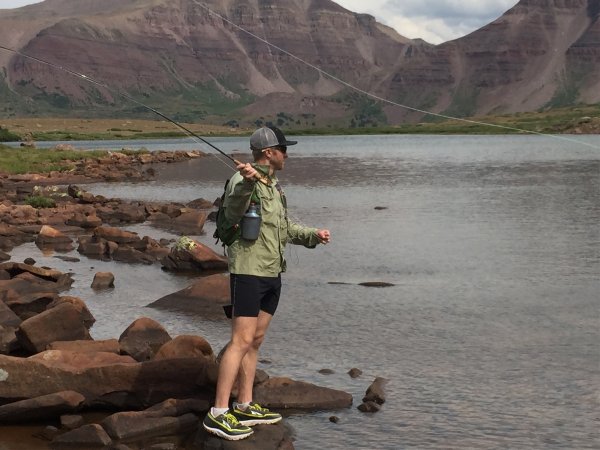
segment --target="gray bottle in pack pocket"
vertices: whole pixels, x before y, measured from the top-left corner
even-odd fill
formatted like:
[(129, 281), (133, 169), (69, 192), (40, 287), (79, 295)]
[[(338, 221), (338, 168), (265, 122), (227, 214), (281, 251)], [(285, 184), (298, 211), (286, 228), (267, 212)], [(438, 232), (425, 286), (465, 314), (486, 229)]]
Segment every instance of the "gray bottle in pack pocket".
[(249, 209), (243, 216), (241, 224), (242, 228), (241, 235), (243, 239), (250, 240), (255, 240), (259, 237), (261, 223), (262, 219), (259, 213), (259, 206), (251, 202)]

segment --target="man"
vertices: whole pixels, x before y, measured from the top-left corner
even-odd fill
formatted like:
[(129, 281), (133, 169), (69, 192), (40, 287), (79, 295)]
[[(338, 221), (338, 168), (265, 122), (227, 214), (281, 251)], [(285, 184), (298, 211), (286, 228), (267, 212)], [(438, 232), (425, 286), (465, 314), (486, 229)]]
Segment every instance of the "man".
[[(300, 226), (288, 220), (285, 197), (276, 177), (276, 172), (284, 168), (288, 146), (296, 145), (297, 141), (288, 141), (277, 127), (263, 127), (253, 132), (250, 141), (254, 164), (240, 164), (229, 182), (224, 201), (224, 215), (230, 223), (239, 223), (251, 203), (258, 205), (262, 222), (257, 240), (251, 240), (240, 237), (228, 247), (232, 311), (232, 332), (231, 339), (221, 359), (218, 378), (215, 405), (208, 413), (203, 422), (203, 426), (207, 431), (229, 440), (238, 440), (250, 436), (253, 432), (250, 426), (275, 423), (281, 421), (281, 415), (270, 411), (253, 402), (253, 386), (259, 348), (278, 304), (281, 287), (281, 274), (286, 268), (284, 250), (287, 242), (313, 248), (319, 243), (326, 244), (330, 239), (330, 231)], [(237, 402), (229, 410), (229, 399), (236, 377), (238, 382)]]

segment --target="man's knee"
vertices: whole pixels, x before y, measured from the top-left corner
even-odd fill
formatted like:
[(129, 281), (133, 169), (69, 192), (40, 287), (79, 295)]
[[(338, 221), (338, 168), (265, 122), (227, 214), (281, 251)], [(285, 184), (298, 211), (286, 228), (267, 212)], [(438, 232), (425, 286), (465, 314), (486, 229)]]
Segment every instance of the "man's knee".
[(255, 335), (252, 343), (253, 349), (254, 347), (257, 351), (263, 342), (265, 337), (265, 336), (264, 332), (259, 334)]

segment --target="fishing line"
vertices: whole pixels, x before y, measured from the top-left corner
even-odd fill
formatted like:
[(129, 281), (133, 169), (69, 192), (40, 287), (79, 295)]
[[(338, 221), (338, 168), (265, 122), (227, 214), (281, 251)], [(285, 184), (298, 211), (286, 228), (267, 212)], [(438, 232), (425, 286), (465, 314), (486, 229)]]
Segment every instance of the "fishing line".
[[(208, 145), (238, 166), (238, 161), (225, 153), (208, 141), (166, 115), (155, 109), (141, 102), (129, 95), (113, 88), (84, 74), (63, 66), (58, 65), (37, 57), (32, 56), (11, 48), (0, 45), (0, 49), (2, 49), (46, 65), (65, 72), (97, 86), (101, 87), (114, 94), (116, 94), (136, 104), (141, 106), (154, 113), (186, 132), (189, 136), (194, 138), (203, 143)], [(218, 157), (217, 158), (218, 161), (235, 171), (237, 169), (231, 166), (225, 161)]]
[(417, 108), (406, 105), (384, 98), (353, 85), (345, 81), (286, 50), (247, 30), (211, 9), (203, 3), (193, 0), (195, 4), (244, 33), (283, 53), (315, 70), (321, 74), (353, 90), (378, 101), (409, 110), (420, 113), (450, 120), (455, 120), (471, 124), (493, 127), (506, 130), (522, 132), (562, 140), (587, 146), (600, 150), (600, 147), (590, 143), (562, 136), (539, 132), (503, 125), (488, 123), (469, 119), (454, 117)]

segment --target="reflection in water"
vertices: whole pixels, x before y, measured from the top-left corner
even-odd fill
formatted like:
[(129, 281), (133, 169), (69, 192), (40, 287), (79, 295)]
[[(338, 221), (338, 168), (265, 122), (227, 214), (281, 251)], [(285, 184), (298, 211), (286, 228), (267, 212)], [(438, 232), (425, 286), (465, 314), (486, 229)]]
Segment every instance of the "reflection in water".
[[(286, 189), (291, 215), (300, 222), (332, 229), (332, 244), (313, 250), (290, 248), (281, 305), (265, 343), (263, 356), (273, 363), (262, 367), (272, 375), (288, 376), (352, 392), (357, 406), (374, 376), (388, 377), (387, 402), (376, 416), (365, 416), (353, 408), (335, 413), (341, 420), (335, 425), (328, 421), (331, 411), (288, 418), (297, 431), (297, 449), (344, 448), (592, 448), (600, 439), (597, 416), (599, 379), (598, 365), (600, 224), (600, 162), (592, 150), (565, 149), (526, 137), (387, 137), (305, 138), (280, 177)], [(185, 287), (191, 280), (152, 268), (89, 260), (76, 264), (41, 256), (34, 247), (24, 246), (12, 252), (17, 261), (31, 255), (41, 264), (75, 272), (74, 294), (85, 299), (98, 320), (93, 330), (95, 338), (117, 337), (136, 316), (147, 315), (164, 324), (171, 334), (202, 334), (218, 349), (228, 341), (228, 324), (179, 313), (144, 308), (159, 297)], [(88, 186), (90, 192), (115, 197), (186, 202), (199, 197), (216, 199), (231, 171), (212, 157), (160, 168), (158, 180), (141, 184)], [(116, 290), (97, 294), (88, 287), (95, 271), (111, 271), (117, 274)], [(386, 289), (370, 289), (356, 284), (363, 281), (386, 281), (396, 285)], [(171, 236), (143, 225), (126, 228), (158, 238)], [(366, 374), (353, 380), (345, 372), (357, 366)], [(213, 246), (211, 229), (199, 240)], [(329, 367), (336, 373), (325, 377), (317, 371)]]

